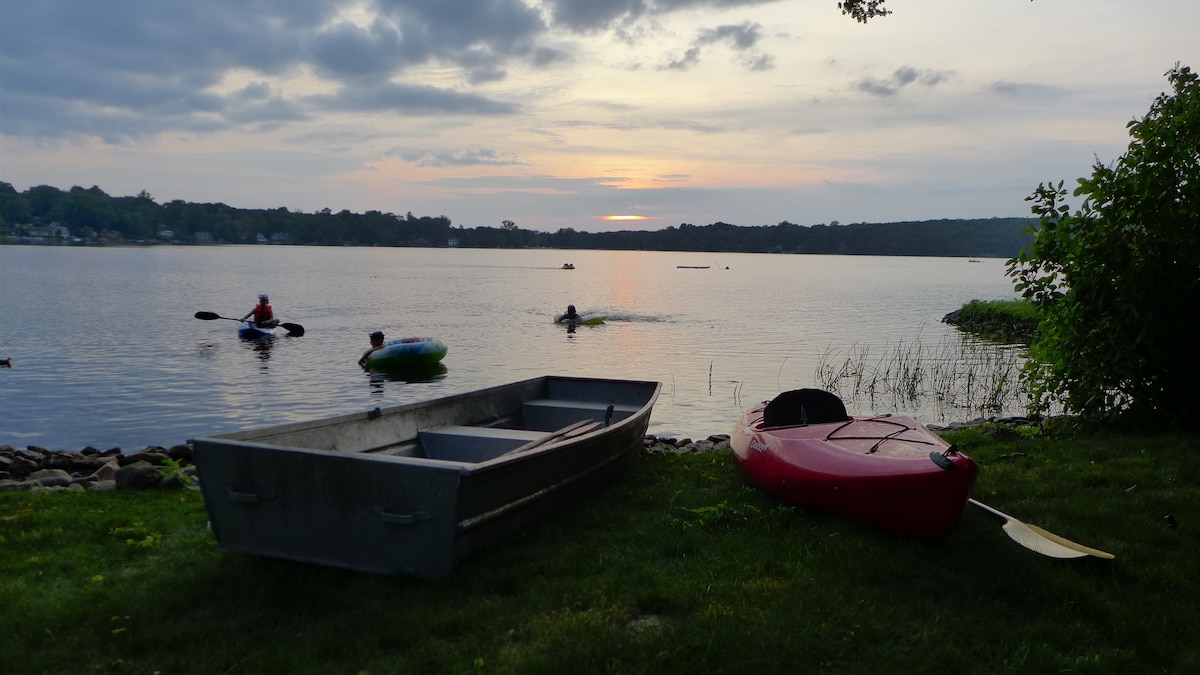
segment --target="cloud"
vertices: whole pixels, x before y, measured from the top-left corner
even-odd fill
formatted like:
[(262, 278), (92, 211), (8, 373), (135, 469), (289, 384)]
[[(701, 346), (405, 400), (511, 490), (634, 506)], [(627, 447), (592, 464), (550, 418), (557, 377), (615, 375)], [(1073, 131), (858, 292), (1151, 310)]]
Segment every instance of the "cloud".
[(759, 53), (755, 49), (762, 37), (760, 24), (745, 22), (739, 25), (723, 25), (713, 29), (702, 30), (695, 43), (702, 45), (720, 44), (728, 44), (731, 49), (742, 54), (739, 59), (744, 66), (753, 71), (766, 71), (774, 68), (774, 58), (771, 54)]
[(392, 157), (396, 157), (420, 167), (434, 167), (439, 168), (473, 166), (517, 166), (523, 164), (517, 156), (490, 149), (447, 150), (432, 150), (421, 148), (401, 148), (390, 149), (385, 155)]
[(701, 51), (699, 47), (692, 47), (685, 51), (681, 57), (669, 61), (658, 68), (660, 70), (674, 70), (685, 71), (689, 70), (700, 62), (700, 55)]
[(577, 32), (585, 33), (605, 30), (617, 24), (628, 23), (641, 17), (648, 12), (647, 2), (643, 0), (612, 0), (605, 2), (594, 0), (548, 0), (544, 4), (552, 21), (556, 24)]
[(592, 33), (611, 29), (620, 33), (628, 35), (625, 31), (636, 22), (648, 18), (659, 17), (677, 12), (707, 9), (727, 9), (746, 8), (778, 3), (782, 0), (543, 0), (542, 4), (546, 9), (552, 24), (580, 33)]
[(867, 76), (856, 82), (853, 89), (876, 96), (895, 96), (905, 87), (911, 84), (916, 83), (932, 87), (947, 81), (954, 75), (951, 71), (933, 70), (929, 69), (921, 70), (906, 65), (896, 69), (888, 78), (882, 80)]
[(700, 31), (690, 47), (679, 57), (671, 59), (657, 68), (661, 71), (668, 70), (687, 71), (700, 64), (704, 46), (725, 45), (739, 54), (739, 61), (747, 68), (754, 71), (770, 70), (774, 68), (774, 57), (768, 54), (759, 53), (754, 50), (761, 38), (761, 25), (746, 22), (739, 25), (722, 25), (715, 28), (704, 29)]
[(733, 49), (741, 51), (752, 49), (757, 43), (761, 37), (759, 24), (744, 23), (740, 25), (725, 25), (712, 29), (706, 29), (701, 31), (696, 41), (700, 45), (722, 42), (730, 42)]
[[(434, 112), (445, 114), (510, 114), (516, 106), (445, 86), (394, 81), (415, 66), (435, 65), (457, 68), (465, 85), (478, 85), (506, 79), (508, 61), (522, 58), (536, 68), (551, 67), (570, 58), (563, 48), (536, 44), (547, 28), (536, 8), (520, 0), (375, 0), (368, 18), (342, 13), (358, 3), (315, 0), (207, 0), (203, 3), (97, 3), (86, 0), (57, 0), (35, 3), (6, 3), (0, 27), (0, 78), (6, 92), (0, 109), (5, 133), (52, 139), (75, 135), (96, 136), (110, 143), (177, 131), (203, 133), (242, 126), (296, 122), (324, 111), (344, 111), (361, 104), (361, 111)], [(338, 93), (338, 99), (280, 84), (309, 72)], [(248, 75), (256, 85), (225, 92), (226, 79)]]
[(1023, 83), (1004, 81), (997, 81), (987, 86), (989, 92), (1008, 98), (1026, 98), (1049, 99), (1060, 97), (1064, 93), (1061, 88), (1037, 83)]
[[(97, 136), (108, 141), (148, 138), (173, 131), (196, 133), (294, 123), (334, 111), (460, 114), (466, 115), (511, 114), (517, 106), (466, 89), (506, 81), (516, 64), (539, 71), (574, 63), (576, 44), (562, 35), (612, 30), (627, 38), (657, 34), (635, 30), (639, 22), (685, 11), (734, 9), (769, 4), (778, 0), (544, 0), (364, 0), (207, 0), (202, 3), (122, 2), (101, 4), (90, 0), (49, 0), (35, 3), (6, 3), (0, 29), (0, 79), (6, 91), (0, 114), (6, 133), (46, 138)], [(702, 30), (693, 45), (661, 68), (685, 72), (700, 63), (704, 48), (725, 44), (746, 68), (759, 71), (774, 68), (774, 57), (754, 51), (762, 39), (760, 25), (748, 22)], [(420, 70), (457, 75), (457, 80), (423, 78)]]
[(425, 85), (413, 85), (385, 82), (367, 86), (347, 85), (334, 94), (321, 94), (305, 97), (304, 102), (316, 109), (328, 111), (367, 113), (385, 111), (400, 114), (413, 114), (449, 113), (468, 115), (493, 114), (510, 114), (518, 108), (512, 104), (493, 100), (478, 94), (466, 93)]
[(318, 31), (310, 37), (307, 43), (314, 67), (321, 73), (334, 78), (373, 78), (384, 77), (419, 59), (414, 59), (402, 49), (400, 33), (392, 23), (377, 19), (367, 28), (344, 22)]

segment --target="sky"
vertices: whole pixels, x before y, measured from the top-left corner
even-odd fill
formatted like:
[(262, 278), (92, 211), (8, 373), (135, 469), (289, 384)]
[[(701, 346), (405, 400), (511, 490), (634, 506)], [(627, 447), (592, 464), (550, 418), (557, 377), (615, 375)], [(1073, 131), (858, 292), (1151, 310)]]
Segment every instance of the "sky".
[(530, 230), (647, 230), (722, 222), (746, 226), (1029, 216), (1027, 198), (1041, 182), (1074, 181), (1119, 158), (1128, 145), (1127, 122), (1145, 115), (1175, 63), (1200, 69), (1200, 1), (1190, 0), (887, 0), (892, 15), (861, 24), (842, 14), (832, 0), (0, 0), (0, 178), (21, 192), (37, 185), (96, 187), (115, 197), (149, 192), (156, 201), (220, 202), (238, 208), (447, 216), (456, 227), (498, 226), (506, 220)]

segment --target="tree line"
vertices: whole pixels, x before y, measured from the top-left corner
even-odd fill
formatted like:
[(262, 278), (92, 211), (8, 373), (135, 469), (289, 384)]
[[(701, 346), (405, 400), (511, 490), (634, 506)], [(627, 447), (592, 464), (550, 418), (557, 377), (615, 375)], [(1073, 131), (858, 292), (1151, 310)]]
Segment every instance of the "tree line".
[(1035, 221), (1029, 218), (935, 220), (915, 222), (798, 225), (784, 221), (775, 225), (741, 226), (720, 222), (699, 226), (687, 223), (651, 231), (586, 232), (564, 227), (553, 233), (523, 229), (507, 219), (498, 226), (456, 227), (444, 214), (434, 217), (369, 211), (362, 213), (322, 211), (306, 213), (286, 209), (238, 209), (222, 203), (192, 203), (179, 200), (158, 204), (149, 193), (113, 198), (98, 187), (61, 189), (43, 184), (18, 193), (11, 184), (0, 182), (0, 234), (6, 234), (8, 242), (48, 241), (79, 244), (156, 243), (213, 244), (279, 243), (306, 245), (396, 246), (490, 248), (534, 248), (724, 252), (1012, 257), (1031, 242), (1028, 230)]

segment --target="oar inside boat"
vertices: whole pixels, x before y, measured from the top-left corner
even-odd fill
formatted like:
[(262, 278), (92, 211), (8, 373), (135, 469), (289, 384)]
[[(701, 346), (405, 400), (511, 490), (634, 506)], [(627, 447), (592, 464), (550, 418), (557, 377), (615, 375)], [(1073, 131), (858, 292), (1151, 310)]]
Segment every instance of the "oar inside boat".
[[(507, 452), (503, 456), (507, 456), (532, 450), (553, 442), (565, 440), (588, 433), (606, 425), (600, 422), (592, 420), (583, 420), (567, 426), (559, 430)], [(608, 408), (611, 412), (612, 405)]]

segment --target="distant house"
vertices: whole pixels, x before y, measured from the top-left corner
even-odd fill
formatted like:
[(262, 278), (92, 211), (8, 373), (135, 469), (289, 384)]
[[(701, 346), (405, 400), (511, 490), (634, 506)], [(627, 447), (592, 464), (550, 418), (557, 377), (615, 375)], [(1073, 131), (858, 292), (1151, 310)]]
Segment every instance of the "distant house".
[(447, 242), (447, 246), (453, 248), (458, 248), (460, 243), (458, 238), (450, 238)]
[(198, 243), (207, 244), (213, 242), (213, 238), (210, 232), (196, 232), (194, 235), (194, 240)]
[(262, 244), (268, 243), (267, 242), (267, 238), (262, 234), (260, 233), (256, 235), (256, 239), (257, 243)]
[(169, 241), (173, 239), (174, 235), (173, 231), (168, 229), (164, 229), (159, 231), (157, 236), (161, 239)]
[(53, 222), (48, 225), (40, 227), (25, 227), (27, 236), (41, 240), (58, 238), (57, 239), (70, 239), (70, 233), (68, 228), (56, 222)]

